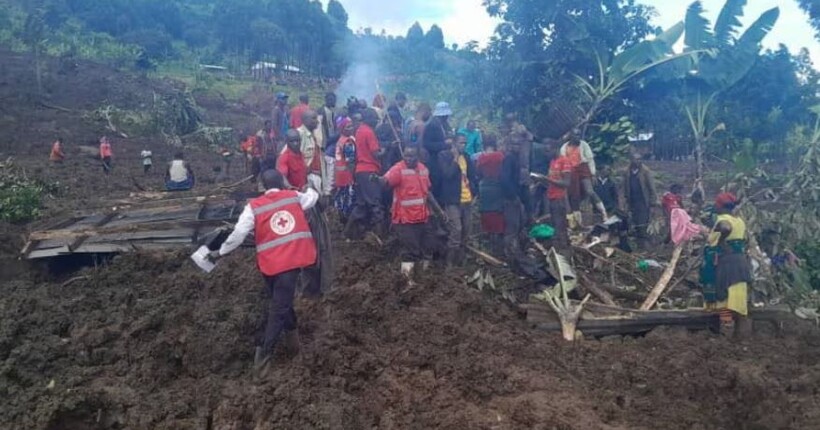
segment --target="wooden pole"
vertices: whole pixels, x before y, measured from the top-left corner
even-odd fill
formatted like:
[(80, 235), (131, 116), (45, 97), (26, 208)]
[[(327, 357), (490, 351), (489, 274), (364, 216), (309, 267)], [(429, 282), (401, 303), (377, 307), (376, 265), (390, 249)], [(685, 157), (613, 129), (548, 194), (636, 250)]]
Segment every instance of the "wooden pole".
[(640, 310), (649, 310), (653, 307), (664, 291), (669, 283), (673, 275), (682, 252), (682, 245), (677, 245), (674, 250), (669, 264), (664, 271), (661, 277), (651, 291), (649, 295), (641, 306)]

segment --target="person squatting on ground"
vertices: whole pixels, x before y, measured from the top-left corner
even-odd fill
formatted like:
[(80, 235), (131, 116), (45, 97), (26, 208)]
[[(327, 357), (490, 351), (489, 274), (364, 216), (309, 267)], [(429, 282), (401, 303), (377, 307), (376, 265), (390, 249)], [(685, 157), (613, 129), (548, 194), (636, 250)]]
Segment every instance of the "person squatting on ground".
[(174, 158), (170, 164), (165, 177), (165, 186), (167, 191), (186, 191), (192, 189), (195, 184), (195, 177), (192, 169), (184, 160), (183, 153), (177, 152), (174, 156)]
[(734, 334), (736, 321), (748, 326), (748, 285), (752, 280), (750, 265), (746, 255), (747, 239), (745, 221), (733, 214), (739, 200), (731, 193), (722, 193), (716, 197), (715, 208), (717, 215), (715, 224), (708, 236), (707, 246), (704, 250), (704, 264), (701, 270), (701, 279), (706, 309), (718, 311), (720, 315), (721, 333), (730, 336)]
[[(370, 180), (371, 175), (380, 173), (381, 169), (380, 159), (382, 151), (374, 130), (378, 122), (377, 113), (371, 109), (365, 109), (362, 114), (362, 121), (355, 134), (355, 144), (356, 162), (354, 178), (354, 187), (356, 199), (345, 233), (348, 238), (359, 238), (362, 227), (367, 231), (371, 231), (375, 228), (381, 228), (381, 221), (384, 217), (384, 212), (382, 206), (382, 187)], [(384, 234), (380, 230), (377, 235)]]
[(472, 204), (474, 192), (474, 168), (472, 160), (468, 157), (464, 151), (467, 139), (465, 135), (459, 134), (455, 143), (450, 149), (440, 152), (437, 159), (441, 176), (440, 195), (437, 199), (445, 212), (448, 222), (448, 235), (446, 261), (448, 266), (459, 265), (463, 262), (467, 241), (471, 233)]
[(497, 150), (497, 140), (495, 135), (489, 134), (484, 138), (483, 147), (484, 151), (476, 155), (476, 169), (479, 182), (479, 206), (481, 231), (491, 252), (499, 254), (502, 250), (502, 238), (505, 230), (504, 219), (504, 199), (500, 181), (501, 170), (504, 159), (504, 153)]
[(288, 353), (292, 356), (298, 354), (299, 344), (296, 315), (293, 304), (299, 276), (301, 270), (315, 265), (317, 258), (317, 248), (304, 212), (315, 206), (319, 194), (310, 188), (303, 193), (285, 189), (284, 178), (275, 170), (266, 170), (261, 176), (266, 192), (261, 196), (250, 201), (241, 214), (233, 231), (218, 250), (211, 252), (210, 257), (215, 260), (228, 254), (240, 246), (250, 232), (254, 232), (256, 246), (257, 266), (264, 278), (267, 289), (271, 296), (263, 339), (256, 349), (254, 365), (259, 370), (269, 362), (275, 346), (281, 338)]
[(588, 198), (592, 201), (604, 220), (608, 218), (607, 210), (599, 197), (595, 192), (592, 181), (596, 173), (596, 166), (594, 158), (594, 153), (588, 143), (582, 140), (578, 129), (573, 129), (570, 134), (569, 139), (560, 149), (560, 155), (568, 158), (573, 168), (572, 181), (569, 190), (569, 201), (572, 212), (573, 223), (580, 229), (583, 225), (583, 221), (580, 206), (583, 201)]
[(111, 144), (109, 140), (106, 136), (102, 136), (100, 140), (99, 152), (103, 170), (106, 175), (110, 174), (112, 167), (113, 152)]
[(431, 183), (428, 169), (419, 160), (417, 147), (409, 147), (404, 150), (404, 160), (394, 165), (382, 178), (371, 173), (370, 182), (393, 189), (394, 193), (392, 211), (392, 227), (399, 240), (401, 248), (401, 273), (407, 278), (409, 286), (413, 284), (413, 272), (415, 264), (426, 259), (425, 251), (427, 250), (431, 235), (429, 224), (430, 212), (428, 206), (428, 197), (430, 193)]

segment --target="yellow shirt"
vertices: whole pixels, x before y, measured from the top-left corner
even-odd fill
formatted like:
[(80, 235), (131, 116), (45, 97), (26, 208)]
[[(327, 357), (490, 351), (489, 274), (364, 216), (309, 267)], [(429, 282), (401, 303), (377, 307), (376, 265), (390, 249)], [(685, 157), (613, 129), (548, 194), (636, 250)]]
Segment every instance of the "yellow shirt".
[(472, 202), (473, 197), (469, 185), (469, 181), (467, 175), (467, 160), (463, 155), (459, 155), (458, 159), (458, 163), (461, 173), (462, 182), (461, 193), (461, 198), (460, 200), (462, 204)]
[[(746, 226), (744, 221), (740, 218), (727, 214), (722, 214), (717, 216), (717, 220), (716, 225), (724, 221), (730, 224), (732, 229), (727, 239), (728, 240), (742, 240), (746, 239), (746, 233), (745, 235)], [(715, 231), (713, 230), (710, 234), (708, 240), (709, 246), (717, 246), (720, 238), (720, 233)]]

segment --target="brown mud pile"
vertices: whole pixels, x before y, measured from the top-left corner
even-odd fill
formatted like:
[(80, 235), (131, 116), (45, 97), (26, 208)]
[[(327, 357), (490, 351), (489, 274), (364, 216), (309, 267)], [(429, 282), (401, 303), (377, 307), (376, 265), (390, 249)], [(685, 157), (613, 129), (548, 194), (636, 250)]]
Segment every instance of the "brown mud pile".
[[(753, 339), (733, 342), (708, 334), (658, 330), (643, 338), (613, 338), (565, 344), (558, 334), (531, 330), (514, 308), (463, 284), (461, 275), (438, 269), (422, 276), (419, 288), (399, 294), (398, 263), (386, 252), (361, 243), (337, 243), (337, 288), (319, 302), (300, 300), (297, 309), (302, 335), (302, 354), (290, 362), (281, 358), (263, 379), (250, 370), (254, 341), (260, 331), (267, 301), (249, 250), (226, 258), (212, 275), (201, 274), (187, 259), (187, 253), (129, 255), (55, 279), (16, 260), (26, 226), (0, 225), (0, 429), (368, 429), (372, 428), (557, 429), (820, 429), (820, 335), (815, 327), (787, 326), (784, 337), (776, 337), (763, 325)], [(167, 84), (124, 75), (103, 66), (81, 63), (78, 70), (46, 79), (47, 101), (74, 112), (38, 107), (31, 97), (34, 81), (30, 56), (0, 52), (0, 96), (9, 102), (0, 106), (0, 152), (14, 156), (34, 177), (61, 181), (65, 190), (58, 200), (47, 200), (49, 210), (84, 209), (135, 190), (131, 176), (150, 187), (160, 187), (164, 157), (174, 150), (150, 139), (115, 140), (115, 171), (103, 180), (97, 160), (79, 151), (76, 145), (92, 143), (102, 131), (84, 123), (78, 112), (109, 104), (131, 109), (156, 91), (172, 91)], [(69, 160), (62, 166), (45, 166), (50, 143), (57, 133), (66, 138)], [(154, 150), (157, 170), (147, 178), (141, 177), (138, 153), (144, 147)], [(188, 151), (198, 173), (219, 162), (216, 154)], [(223, 124), (246, 130), (259, 120), (248, 112), (244, 124)], [(232, 116), (237, 108), (213, 100), (201, 105), (225, 108)], [(52, 62), (47, 68), (54, 73), (60, 65)]]
[(465, 286), (457, 274), (430, 273), (415, 290), (400, 295), (396, 263), (365, 244), (340, 244), (337, 254), (340, 262), (338, 288), (319, 302), (300, 300), (298, 310), (303, 346), (301, 355), (289, 362), (282, 356), (264, 379), (249, 370), (254, 342), (267, 301), (249, 251), (222, 261), (218, 270), (209, 276), (196, 272), (184, 253), (122, 256), (106, 266), (74, 274), (88, 277), (62, 287), (61, 282), (39, 283), (24, 277), (5, 283), (0, 298), (0, 395), (5, 401), (0, 410), (0, 428), (67, 429), (164, 428), (172, 429), (377, 428), (546, 428), (569, 429), (628, 428), (819, 428), (820, 340), (816, 330), (795, 326), (782, 339), (761, 332), (750, 340), (731, 342), (707, 333), (660, 331), (641, 339), (621, 338), (564, 343), (557, 334), (530, 330), (512, 308)]

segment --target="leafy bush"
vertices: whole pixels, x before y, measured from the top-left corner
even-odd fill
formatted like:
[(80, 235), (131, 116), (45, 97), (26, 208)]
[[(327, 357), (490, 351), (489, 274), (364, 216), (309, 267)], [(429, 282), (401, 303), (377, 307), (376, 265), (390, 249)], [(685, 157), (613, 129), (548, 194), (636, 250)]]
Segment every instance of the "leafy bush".
[(30, 221), (40, 216), (40, 209), (43, 196), (57, 191), (57, 185), (43, 183), (39, 181), (29, 179), (22, 170), (17, 167), (8, 159), (6, 162), (0, 163), (0, 220), (14, 223), (18, 223)]

